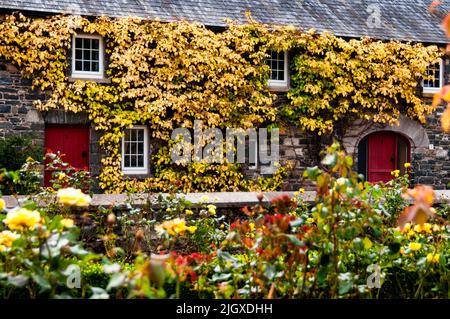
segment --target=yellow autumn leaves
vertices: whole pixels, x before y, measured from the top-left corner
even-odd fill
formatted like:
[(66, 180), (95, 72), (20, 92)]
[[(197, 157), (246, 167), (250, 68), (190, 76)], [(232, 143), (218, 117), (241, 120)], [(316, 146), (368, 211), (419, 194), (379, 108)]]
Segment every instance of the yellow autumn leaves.
[[(299, 52), (294, 58), (293, 86), (289, 93), (290, 104), (282, 109), (281, 115), (298, 127), (321, 134), (333, 130), (335, 123), (348, 117), (362, 118), (381, 123), (396, 121), (400, 113), (399, 105), (408, 110), (408, 116), (421, 120), (434, 109), (415, 96), (415, 88), (427, 65), (438, 56), (437, 48), (415, 44), (374, 41), (367, 39), (346, 41), (329, 34), (319, 35), (313, 32), (299, 32), (291, 27), (268, 27), (249, 20), (248, 24), (238, 25), (231, 22), (224, 32), (216, 33), (199, 24), (184, 22), (165, 23), (128, 18), (113, 19), (102, 17), (91, 21), (85, 18), (69, 16), (55, 16), (47, 18), (31, 18), (20, 15), (6, 15), (0, 26), (0, 57), (18, 65), (25, 76), (32, 79), (34, 87), (51, 91), (49, 100), (37, 102), (37, 107), (42, 110), (61, 108), (74, 112), (86, 112), (97, 130), (101, 131), (100, 145), (105, 155), (101, 160), (103, 167), (99, 177), (101, 187), (109, 192), (157, 190), (167, 191), (179, 184), (183, 191), (226, 191), (264, 189), (273, 190), (282, 183), (283, 173), (252, 183), (244, 183), (239, 166), (232, 164), (196, 166), (190, 165), (183, 167), (162, 159), (169, 158), (169, 148), (162, 148), (157, 157), (154, 177), (143, 181), (122, 177), (120, 143), (124, 129), (135, 124), (147, 124), (154, 137), (167, 145), (172, 130), (177, 127), (192, 128), (194, 120), (202, 120), (212, 127), (236, 127), (247, 128), (276, 121), (277, 109), (271, 106), (276, 98), (266, 87), (270, 68), (265, 64), (269, 49)], [(104, 37), (109, 64), (107, 74), (111, 84), (82, 81), (69, 82), (66, 75), (72, 35), (78, 31), (99, 34)]]

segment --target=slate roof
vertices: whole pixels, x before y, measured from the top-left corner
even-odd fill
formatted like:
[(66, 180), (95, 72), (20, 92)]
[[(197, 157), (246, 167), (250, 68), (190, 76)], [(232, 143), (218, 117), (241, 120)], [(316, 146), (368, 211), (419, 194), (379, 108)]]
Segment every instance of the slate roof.
[[(438, 11), (434, 13), (428, 12), (428, 7), (432, 0), (91, 0), (0, 0), (0, 10), (23, 10), (41, 13), (69, 13), (90, 16), (99, 16), (103, 15), (112, 17), (129, 16), (135, 16), (148, 19), (154, 19), (158, 18), (163, 21), (183, 20), (196, 21), (209, 26), (225, 26), (224, 18), (229, 18), (245, 22), (245, 13), (248, 9), (257, 21), (270, 24), (283, 25), (293, 25), (302, 30), (313, 28), (319, 31), (329, 31), (339, 36), (348, 37), (355, 37), (368, 36), (380, 39), (391, 39), (429, 43), (447, 43), (448, 39), (440, 28), (440, 24), (446, 12), (450, 12), (450, 0), (444, 0)], [(379, 9), (381, 25), (374, 26), (367, 22), (371, 14), (375, 13)]]

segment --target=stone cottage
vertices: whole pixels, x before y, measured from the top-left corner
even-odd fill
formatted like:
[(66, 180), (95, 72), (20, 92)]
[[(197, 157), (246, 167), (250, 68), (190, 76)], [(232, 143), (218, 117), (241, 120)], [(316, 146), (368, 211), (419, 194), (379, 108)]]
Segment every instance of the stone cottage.
[[(440, 24), (450, 6), (446, 3), (433, 11), (429, 10), (430, 0), (407, 1), (377, 0), (239, 0), (224, 1), (204, 0), (148, 0), (140, 1), (106, 0), (92, 1), (70, 0), (45, 0), (31, 2), (24, 0), (0, 0), (0, 15), (17, 11), (34, 16), (46, 16), (56, 14), (76, 14), (90, 17), (101, 16), (135, 16), (148, 19), (197, 21), (209, 27), (220, 29), (226, 26), (224, 18), (243, 20), (245, 11), (250, 11), (254, 19), (262, 23), (282, 25), (292, 25), (303, 30), (329, 31), (342, 38), (359, 38), (365, 36), (383, 40), (399, 40), (446, 46), (448, 39), (440, 28)], [(390, 180), (390, 171), (397, 169), (402, 170), (405, 162), (413, 162), (412, 177), (415, 183), (429, 184), (438, 189), (447, 189), (450, 182), (450, 138), (441, 131), (439, 119), (443, 109), (439, 109), (428, 120), (426, 126), (402, 116), (399, 126), (385, 126), (356, 123), (343, 139), (346, 150), (355, 157), (357, 169), (371, 182)], [(31, 89), (30, 81), (22, 78), (19, 71), (12, 65), (0, 60), (0, 137), (16, 134), (23, 135), (32, 135), (35, 141), (47, 149), (58, 150), (67, 155), (66, 160), (76, 167), (88, 167), (95, 177), (100, 171), (100, 156), (98, 144), (98, 135), (85, 115), (56, 111), (39, 112), (33, 108), (33, 101), (39, 99), (45, 100), (46, 96)], [(83, 79), (87, 81), (108, 82), (105, 73), (104, 43), (99, 35), (77, 35), (72, 39), (71, 68), (68, 81)], [(122, 164), (122, 170), (125, 175), (141, 177), (151, 175), (150, 162), (151, 145), (147, 128), (143, 125), (128, 130), (122, 144)], [(297, 173), (317, 162), (318, 146), (313, 143), (314, 137), (299, 131), (282, 133), (280, 143), (281, 159), (295, 160)], [(283, 103), (290, 85), (289, 70), (289, 53), (273, 53), (268, 60), (272, 72), (268, 85), (278, 96), (277, 104)], [(420, 94), (429, 104), (434, 93), (450, 81), (450, 60), (444, 59), (427, 70), (433, 79), (423, 81)], [(286, 183), (286, 189), (296, 189), (301, 185), (296, 177)], [(247, 175), (251, 176), (254, 172), (249, 170)]]

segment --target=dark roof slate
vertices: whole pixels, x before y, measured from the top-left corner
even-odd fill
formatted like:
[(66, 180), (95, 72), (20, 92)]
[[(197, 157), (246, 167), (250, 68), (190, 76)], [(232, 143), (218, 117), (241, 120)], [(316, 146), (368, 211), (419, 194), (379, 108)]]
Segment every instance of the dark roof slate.
[[(328, 31), (342, 37), (357, 37), (368, 36), (380, 39), (391, 39), (431, 43), (447, 43), (448, 39), (440, 28), (440, 24), (446, 12), (450, 11), (450, 0), (445, 0), (436, 13), (430, 13), (428, 7), (432, 0), (98, 0), (94, 1), (86, 0), (0, 0), (0, 9), (15, 10), (23, 10), (41, 13), (64, 13), (79, 14), (89, 16), (108, 16), (112, 17), (135, 16), (147, 19), (159, 19), (163, 21), (186, 20), (199, 22), (209, 26), (226, 26), (224, 19), (229, 18), (245, 22), (245, 12), (249, 9), (254, 19), (263, 23), (281, 25), (292, 25), (299, 29), (306, 30), (313, 28), (319, 31)], [(373, 27), (367, 22), (374, 10), (379, 10), (381, 21), (381, 25)]]

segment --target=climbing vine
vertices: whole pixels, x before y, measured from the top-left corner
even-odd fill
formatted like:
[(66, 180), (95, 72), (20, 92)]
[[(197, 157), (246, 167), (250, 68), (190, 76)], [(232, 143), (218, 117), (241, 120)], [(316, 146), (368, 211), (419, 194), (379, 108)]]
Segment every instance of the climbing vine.
[(290, 103), (283, 108), (282, 112), (289, 121), (318, 134), (332, 133), (339, 129), (345, 128), (356, 119), (370, 120), (376, 123), (398, 124), (399, 114), (405, 114), (411, 118), (424, 123), (427, 116), (434, 110), (433, 106), (425, 103), (418, 94), (420, 80), (426, 76), (426, 69), (429, 64), (437, 62), (441, 54), (436, 46), (425, 47), (421, 44), (402, 43), (396, 41), (384, 42), (366, 38), (359, 40), (353, 39), (349, 41), (326, 34), (297, 43), (297, 54), (293, 57), (292, 88), (288, 94)]
[[(366, 39), (346, 41), (327, 34), (319, 35), (313, 32), (301, 33), (290, 27), (268, 27), (249, 20), (248, 24), (238, 25), (230, 21), (227, 30), (216, 33), (200, 24), (184, 22), (167, 23), (129, 18), (112, 19), (104, 17), (93, 19), (74, 16), (55, 16), (47, 18), (32, 18), (16, 14), (5, 16), (0, 25), (0, 57), (17, 65), (25, 76), (31, 78), (34, 89), (51, 92), (51, 97), (45, 101), (37, 101), (36, 106), (41, 110), (60, 108), (73, 112), (86, 112), (96, 129), (102, 132), (99, 142), (103, 150), (100, 186), (109, 192), (180, 189), (190, 191), (275, 189), (280, 186), (286, 170), (282, 168), (272, 177), (246, 181), (238, 164), (231, 163), (215, 164), (198, 163), (176, 164), (170, 160), (170, 133), (177, 127), (193, 128), (194, 120), (202, 120), (207, 126), (220, 128), (233, 127), (248, 128), (272, 123), (284, 119), (303, 129), (323, 133), (334, 129), (334, 123), (349, 115), (381, 122), (394, 122), (402, 111), (412, 118), (423, 120), (432, 109), (415, 96), (415, 91), (427, 65), (438, 58), (437, 48), (394, 42), (377, 42)], [(125, 129), (138, 124), (148, 125), (153, 138), (162, 145), (154, 156), (153, 177), (143, 180), (126, 178), (121, 171), (121, 139)], [(100, 34), (104, 38), (107, 60), (106, 75), (110, 83), (69, 79), (70, 51), (73, 34), (81, 33)], [(276, 97), (266, 86), (270, 68), (266, 64), (267, 52), (271, 50), (294, 52), (292, 81), (294, 85), (288, 94), (290, 102), (278, 112), (272, 105)]]

